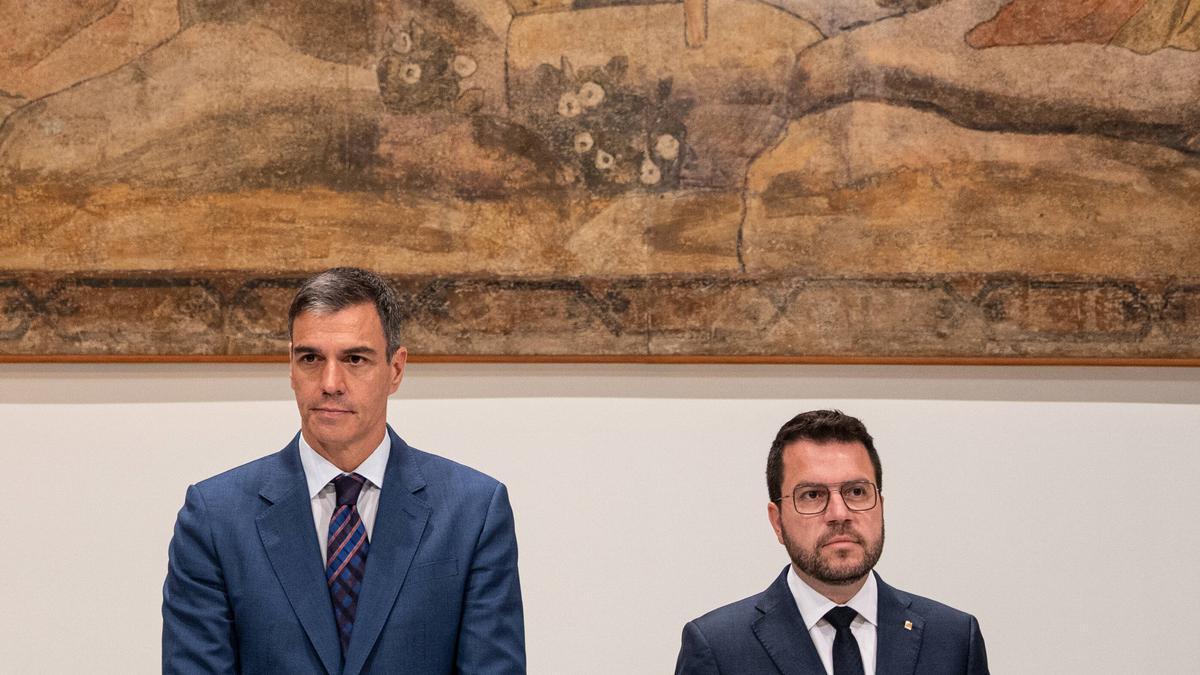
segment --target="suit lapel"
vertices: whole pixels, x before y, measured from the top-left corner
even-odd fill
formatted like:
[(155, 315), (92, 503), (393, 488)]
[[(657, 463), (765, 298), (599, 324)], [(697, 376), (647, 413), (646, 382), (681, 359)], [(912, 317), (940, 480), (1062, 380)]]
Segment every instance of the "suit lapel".
[(876, 675), (912, 675), (915, 671), (922, 640), (924, 624), (923, 618), (910, 609), (911, 599), (903, 593), (886, 584), (876, 575), (878, 586), (877, 666)]
[(764, 594), (756, 607), (763, 614), (751, 625), (754, 633), (782, 675), (802, 675), (823, 674), (825, 670), (806, 628), (787, 583), (787, 567)]
[(353, 630), (347, 652), (344, 673), (350, 675), (359, 673), (371, 651), (395, 602), (421, 540), (431, 509), (417, 494), (426, 486), (416, 462), (414, 452), (388, 427), (392, 444), (377, 513)]
[(315, 530), (313, 526), (313, 514), (302, 466), (299, 458), (297, 440), (293, 439), (292, 443), (277, 455), (279, 467), (264, 483), (259, 495), (270, 504), (257, 518), (257, 528), (268, 558), (299, 621), (328, 673), (338, 673), (341, 669), (341, 652)]

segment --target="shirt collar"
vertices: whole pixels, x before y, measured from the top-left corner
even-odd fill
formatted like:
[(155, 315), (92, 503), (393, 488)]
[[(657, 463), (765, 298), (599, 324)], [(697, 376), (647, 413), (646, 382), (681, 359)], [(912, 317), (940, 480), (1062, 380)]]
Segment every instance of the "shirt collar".
[[(310, 500), (335, 478), (344, 472), (315, 451), (306, 441), (301, 432), (298, 443), (300, 458), (305, 475)], [(391, 442), (390, 434), (385, 433), (383, 440), (375, 449), (354, 471), (381, 490), (383, 480), (390, 454)]]
[[(813, 589), (800, 578), (793, 567), (789, 566), (787, 582), (807, 629), (811, 631), (814, 625), (823, 618), (828, 611), (838, 605)], [(845, 604), (855, 610), (866, 621), (877, 627), (878, 601), (878, 588), (874, 573), (868, 573), (867, 579), (862, 588)]]

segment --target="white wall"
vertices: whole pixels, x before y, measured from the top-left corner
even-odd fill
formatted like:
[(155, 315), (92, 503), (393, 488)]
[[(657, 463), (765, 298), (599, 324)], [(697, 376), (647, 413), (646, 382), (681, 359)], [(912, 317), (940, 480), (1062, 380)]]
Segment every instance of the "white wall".
[[(684, 622), (709, 609), (762, 590), (787, 561), (766, 521), (763, 473), (766, 449), (779, 425), (801, 409), (835, 406), (863, 418), (875, 437), (883, 460), (888, 539), (879, 571), (892, 584), (972, 612), (980, 619), (995, 673), (1197, 673), (1200, 662), (1193, 645), (1195, 607), (1200, 607), (1200, 583), (1192, 565), (1200, 555), (1200, 369), (702, 366), (414, 365), (391, 405), (391, 422), (410, 443), (481, 468), (508, 483), (517, 517), (531, 674), (670, 673)], [(8, 672), (152, 673), (158, 669), (160, 591), (173, 521), (187, 484), (283, 446), (298, 425), (283, 365), (9, 365), (0, 365), (0, 451), (6, 478), (0, 497), (1, 574), (0, 661)]]

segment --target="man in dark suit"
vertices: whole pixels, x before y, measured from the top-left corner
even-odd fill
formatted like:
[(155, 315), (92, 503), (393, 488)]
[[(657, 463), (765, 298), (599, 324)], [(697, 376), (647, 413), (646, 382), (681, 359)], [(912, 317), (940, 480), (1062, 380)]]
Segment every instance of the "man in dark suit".
[(504, 485), (477, 471), (408, 446), (386, 423), (387, 397), (399, 387), (407, 354), (399, 342), (400, 313), (396, 294), (382, 278), (364, 270), (337, 267), (307, 280), (295, 296), (289, 314), (291, 383), (301, 415), (301, 431), (283, 450), (189, 487), (170, 546), (168, 574), (164, 586), (162, 663), (164, 673), (428, 673), (525, 673), (524, 633), (513, 517)]
[(764, 592), (710, 612), (685, 625), (676, 675), (726, 674), (733, 675), (863, 675), (870, 672), (882, 675), (987, 675), (988, 669), (984, 643), (976, 618), (940, 603), (892, 588), (872, 571), (882, 552), (884, 532), (881, 465), (871, 437), (860, 421), (835, 410), (800, 413), (781, 428), (770, 450), (767, 463), (768, 515), (777, 537), (793, 561)]

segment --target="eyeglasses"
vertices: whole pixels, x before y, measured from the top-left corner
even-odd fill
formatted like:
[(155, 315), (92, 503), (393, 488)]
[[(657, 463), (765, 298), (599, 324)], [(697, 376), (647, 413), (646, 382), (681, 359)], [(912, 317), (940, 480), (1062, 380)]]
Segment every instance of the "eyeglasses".
[[(875, 484), (868, 481), (852, 481), (843, 483), (825, 485), (805, 484), (796, 485), (791, 496), (796, 512), (802, 515), (816, 515), (822, 513), (827, 509), (830, 499), (831, 489), (837, 488), (846, 507), (851, 511), (868, 511), (877, 505), (878, 489)], [(780, 502), (789, 496), (774, 500)]]

